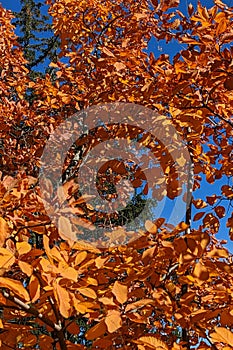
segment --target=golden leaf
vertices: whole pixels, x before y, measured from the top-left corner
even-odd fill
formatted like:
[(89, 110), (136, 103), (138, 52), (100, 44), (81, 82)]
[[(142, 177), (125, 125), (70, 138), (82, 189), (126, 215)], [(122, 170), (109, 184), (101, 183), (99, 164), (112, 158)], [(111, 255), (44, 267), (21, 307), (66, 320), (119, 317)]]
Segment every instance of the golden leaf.
[(58, 269), (59, 271), (61, 276), (65, 278), (69, 279), (75, 282), (78, 280), (78, 271), (71, 267), (66, 264), (59, 263)]
[(93, 245), (84, 241), (79, 240), (78, 242), (74, 243), (74, 246), (73, 244), (72, 249), (77, 250), (84, 251), (88, 251), (94, 253), (101, 253), (101, 250), (100, 250)]
[(74, 297), (73, 301), (75, 309), (80, 313), (84, 314), (88, 312), (93, 312), (93, 309), (95, 309), (99, 307), (95, 304), (90, 302), (77, 302), (77, 301)]

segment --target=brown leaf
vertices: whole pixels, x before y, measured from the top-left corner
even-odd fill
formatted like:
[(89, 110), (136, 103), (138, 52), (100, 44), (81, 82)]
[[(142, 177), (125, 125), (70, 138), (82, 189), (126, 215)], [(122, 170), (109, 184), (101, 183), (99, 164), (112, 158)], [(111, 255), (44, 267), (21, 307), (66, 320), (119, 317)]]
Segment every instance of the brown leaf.
[(225, 89), (227, 89), (229, 91), (233, 90), (233, 76), (231, 76), (225, 80), (224, 85)]
[(222, 206), (218, 206), (214, 208), (215, 212), (219, 218), (223, 218), (225, 215), (225, 208)]
[(194, 215), (193, 221), (198, 221), (199, 220), (204, 216), (205, 212), (198, 212), (198, 213)]

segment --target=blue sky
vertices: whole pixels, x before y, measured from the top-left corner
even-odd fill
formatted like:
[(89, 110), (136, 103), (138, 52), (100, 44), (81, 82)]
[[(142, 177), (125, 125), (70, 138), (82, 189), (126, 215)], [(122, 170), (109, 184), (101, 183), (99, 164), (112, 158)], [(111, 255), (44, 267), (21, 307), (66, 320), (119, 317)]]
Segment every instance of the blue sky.
[[(151, 40), (149, 44), (148, 51), (152, 51), (155, 55), (155, 56), (159, 56), (161, 53), (165, 53), (172, 57), (178, 52), (180, 51), (181, 47), (177, 42), (173, 41), (167, 44), (165, 41), (156, 42), (156, 40)], [(203, 190), (195, 192), (195, 198), (198, 194), (200, 197), (204, 197), (207, 195), (211, 195), (217, 192), (220, 193), (220, 188), (222, 184), (222, 180), (212, 186), (204, 181), (203, 182), (205, 190), (204, 192)], [(2, 6), (13, 11), (19, 11), (20, 7), (20, 0), (0, 0)], [(179, 8), (183, 13), (187, 14), (187, 8), (190, 3), (196, 8), (197, 4), (197, 0), (180, 0), (181, 4), (180, 4)], [(228, 231), (225, 227), (221, 227), (219, 234), (216, 236), (219, 238), (228, 240)], [(214, 2), (211, 0), (201, 0), (201, 4), (209, 8), (213, 6)], [(233, 242), (229, 241), (227, 245), (228, 249), (233, 253)], [(222, 0), (229, 6), (233, 6), (233, 0)], [(220, 220), (225, 224), (224, 220)], [(75, 0), (73, 1), (79, 1)]]
[[(4, 0), (0, 1), (5, 8), (10, 9), (13, 11), (17, 11), (20, 7), (20, 0)], [(180, 0), (181, 4), (180, 8), (183, 9), (188, 7), (186, 6), (190, 3), (191, 3), (196, 6), (197, 2), (196, 0), (189, 0), (191, 1), (185, 0)], [(204, 6), (209, 7), (210, 7), (213, 5), (213, 1), (211, 0), (202, 0), (201, 2)], [(230, 0), (225, 0), (225, 3), (229, 6), (232, 1)]]

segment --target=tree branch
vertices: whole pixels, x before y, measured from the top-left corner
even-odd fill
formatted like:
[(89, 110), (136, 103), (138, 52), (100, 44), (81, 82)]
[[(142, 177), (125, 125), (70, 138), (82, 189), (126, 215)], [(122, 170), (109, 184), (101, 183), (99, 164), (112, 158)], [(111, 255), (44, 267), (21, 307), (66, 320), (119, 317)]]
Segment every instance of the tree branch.
[(66, 344), (64, 335), (63, 330), (61, 326), (55, 323), (48, 318), (46, 317), (42, 314), (35, 308), (30, 306), (22, 301), (16, 297), (12, 296), (7, 292), (3, 290), (1, 291), (4, 297), (14, 303), (26, 312), (38, 318), (45, 323), (45, 324), (53, 329), (58, 339), (60, 346), (62, 350), (67, 350), (67, 346)]
[(34, 67), (35, 66), (36, 66), (43, 61), (52, 49), (56, 43), (56, 42), (58, 39), (58, 35), (51, 39), (50, 45), (49, 43), (46, 49), (43, 54), (38, 57), (35, 61), (27, 65), (27, 68), (30, 69)]
[[(229, 125), (233, 128), (233, 122), (232, 122), (229, 120), (228, 120), (219, 114), (217, 113), (211, 108), (206, 104), (202, 104), (204, 105), (196, 106), (184, 106), (179, 109), (183, 110), (196, 109), (201, 109), (205, 108), (215, 116), (219, 118), (221, 120)], [(213, 122), (212, 120), (211, 122)]]

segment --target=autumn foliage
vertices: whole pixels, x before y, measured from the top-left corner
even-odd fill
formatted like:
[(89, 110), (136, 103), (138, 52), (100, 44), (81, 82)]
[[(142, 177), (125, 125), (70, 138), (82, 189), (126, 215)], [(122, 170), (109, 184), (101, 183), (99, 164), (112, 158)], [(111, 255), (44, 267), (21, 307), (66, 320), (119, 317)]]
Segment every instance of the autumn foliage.
[[(56, 80), (49, 74), (33, 80), (11, 24), (12, 14), (0, 6), (0, 123), (1, 127), (0, 228), (0, 337), (1, 349), (122, 349), (157, 350), (201, 349), (231, 349), (233, 345), (233, 280), (232, 255), (216, 237), (219, 230), (229, 239), (233, 240), (232, 188), (233, 96), (233, 31), (232, 26), (233, 10), (219, 0), (215, 0), (215, 5), (208, 9), (199, 3), (196, 9), (189, 4), (186, 16), (178, 10), (179, 1), (87, 0), (47, 0), (55, 34), (60, 37), (61, 45), (57, 62), (49, 64), (56, 73)], [(166, 224), (166, 218), (145, 221), (145, 231), (141, 237), (128, 243), (102, 249), (84, 241), (62, 238), (44, 208), (38, 181), (41, 155), (49, 135), (61, 122), (74, 113), (93, 105), (117, 101), (135, 103), (157, 111), (171, 120), (189, 151), (192, 160), (194, 176), (192, 205), (187, 209), (191, 217), (174, 228)], [(146, 50), (151, 38), (180, 43), (180, 50), (173, 58), (165, 53), (157, 57)], [(63, 229), (72, 231), (72, 223), (63, 220)], [(212, 184), (213, 192), (206, 194), (205, 184)], [(80, 202), (79, 211), (84, 210)], [(48, 193), (51, 186), (48, 179)]]

